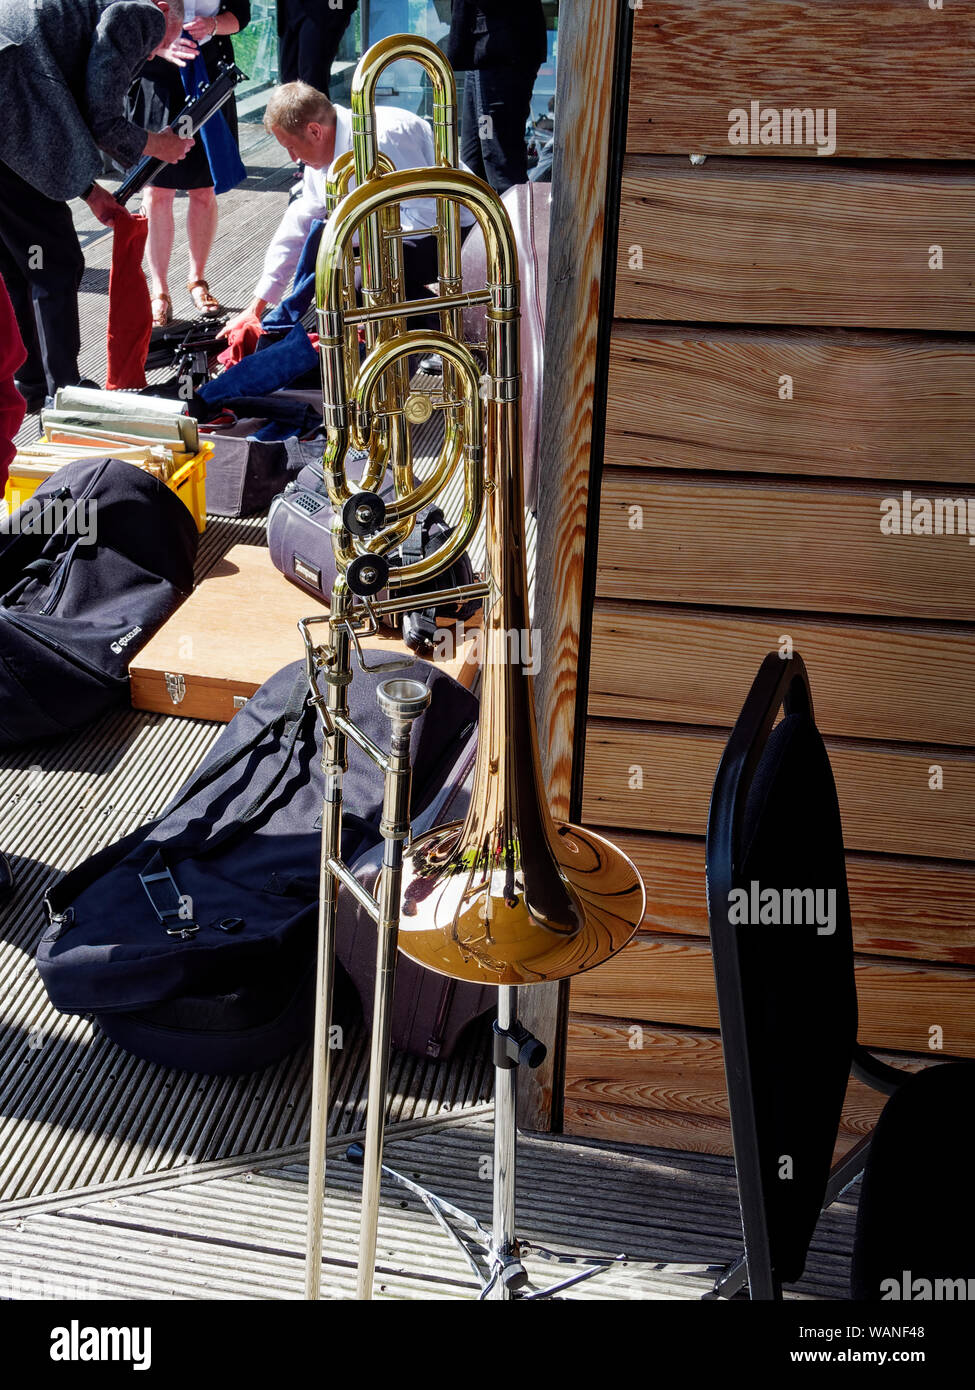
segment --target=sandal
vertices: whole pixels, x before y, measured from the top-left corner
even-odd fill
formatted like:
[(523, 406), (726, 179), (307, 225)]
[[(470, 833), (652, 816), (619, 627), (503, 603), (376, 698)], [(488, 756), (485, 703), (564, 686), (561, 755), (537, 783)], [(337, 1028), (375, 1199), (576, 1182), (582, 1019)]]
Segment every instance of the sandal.
[(167, 293), (160, 293), (152, 296), (151, 300), (152, 314), (152, 327), (164, 327), (170, 324), (173, 318), (171, 296)]
[(202, 279), (186, 284), (194, 306), (199, 313), (209, 317), (217, 315), (221, 312), (221, 306), (211, 293), (208, 283)]

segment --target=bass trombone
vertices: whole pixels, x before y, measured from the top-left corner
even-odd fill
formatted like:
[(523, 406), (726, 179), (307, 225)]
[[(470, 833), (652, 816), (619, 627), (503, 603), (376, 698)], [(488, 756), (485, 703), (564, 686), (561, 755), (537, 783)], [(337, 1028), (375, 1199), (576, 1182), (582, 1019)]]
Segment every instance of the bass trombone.
[[(306, 1294), (319, 1297), (335, 921), (340, 886), (351, 892), (378, 924), (377, 961), (363, 1176), (358, 1297), (371, 1297), (376, 1250), (396, 949), (446, 976), (499, 986), (499, 1016), (495, 1028), (496, 1093), (494, 1226), (486, 1252), (485, 1294), (507, 1299), (525, 1282), (514, 1225), (515, 1112), (517, 1064), (537, 1065), (545, 1051), (516, 1021), (516, 987), (575, 975), (606, 960), (630, 939), (644, 913), (645, 894), (637, 869), (615, 846), (587, 829), (553, 821), (544, 797), (533, 694), (521, 452), (518, 265), (515, 240), (504, 203), (488, 185), (458, 166), (454, 74), (438, 47), (418, 37), (385, 39), (362, 57), (352, 85), (355, 188), (347, 191), (348, 167), (332, 172), (337, 201), (321, 237), (316, 286), (326, 442), (322, 468), (335, 515), (333, 534), (337, 571), (328, 615), (303, 622), (309, 678), (324, 731), (325, 798), (323, 807), (316, 1022), (311, 1126)], [(402, 589), (444, 573), (469, 544), (483, 516), (486, 553), (486, 581), (423, 595), (425, 605), (483, 598), (483, 658), (477, 755), (467, 818), (409, 841), (409, 729), (430, 699), (425, 685), (402, 677), (381, 684), (377, 698), (392, 724), (390, 753), (381, 752), (349, 719), (348, 690), (358, 637), (415, 602)], [(378, 76), (388, 63), (406, 58), (419, 61), (433, 80), (436, 167), (396, 171), (382, 167), (375, 140), (374, 102)], [(364, 889), (341, 859), (342, 779), (349, 739), (361, 745), (385, 775), (383, 866), (373, 894)], [(408, 198), (434, 201), (441, 270), (437, 295), (413, 302), (398, 297), (399, 204)], [(443, 360), (444, 447), (428, 479), (415, 481), (407, 441), (410, 422), (427, 419), (434, 403), (409, 387), (409, 358), (432, 352)], [(464, 473), (463, 516), (439, 550), (407, 565), (390, 557), (423, 508), (460, 470)], [(485, 238), (488, 272), (485, 287), (465, 292), (460, 279), (460, 207), (468, 208)], [(484, 304), (487, 336), (480, 345), (464, 341), (462, 309)], [(355, 303), (351, 249), (358, 234), (362, 266), (362, 305)], [(369, 456), (358, 483), (347, 478), (346, 458), (353, 447)], [(439, 313), (440, 330), (407, 330), (408, 315)], [(392, 501), (378, 494), (388, 466), (395, 485)], [(327, 636), (316, 645), (309, 629), (322, 622)], [(367, 351), (360, 365), (356, 339), (363, 327)]]

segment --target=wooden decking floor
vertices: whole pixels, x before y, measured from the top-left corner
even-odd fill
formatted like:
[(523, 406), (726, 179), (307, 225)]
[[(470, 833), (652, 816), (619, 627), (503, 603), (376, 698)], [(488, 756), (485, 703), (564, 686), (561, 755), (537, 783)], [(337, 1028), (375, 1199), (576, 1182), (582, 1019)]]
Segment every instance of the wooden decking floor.
[[(291, 1149), (50, 1199), (13, 1205), (0, 1219), (0, 1290), (15, 1298), (168, 1299), (297, 1299), (302, 1298), (307, 1168), (303, 1149)], [(712, 1285), (714, 1268), (735, 1258), (741, 1243), (733, 1169), (728, 1159), (647, 1149), (620, 1150), (537, 1136), (524, 1136), (518, 1154), (519, 1236), (540, 1246), (611, 1257), (625, 1254), (627, 1260), (560, 1295), (581, 1300), (698, 1300)], [(415, 1197), (387, 1181), (383, 1189), (375, 1297), (390, 1299), (474, 1299), (480, 1290), (465, 1259)], [(491, 1121), (484, 1108), (469, 1116), (431, 1118), (389, 1131), (386, 1163), (491, 1225)], [(344, 1159), (344, 1142), (329, 1154), (322, 1297), (353, 1298), (359, 1217), (358, 1172)], [(824, 1216), (814, 1241), (807, 1273), (787, 1298), (835, 1299), (846, 1297), (854, 1206), (844, 1197)], [(530, 1256), (525, 1260), (536, 1289), (571, 1276), (573, 1268)]]

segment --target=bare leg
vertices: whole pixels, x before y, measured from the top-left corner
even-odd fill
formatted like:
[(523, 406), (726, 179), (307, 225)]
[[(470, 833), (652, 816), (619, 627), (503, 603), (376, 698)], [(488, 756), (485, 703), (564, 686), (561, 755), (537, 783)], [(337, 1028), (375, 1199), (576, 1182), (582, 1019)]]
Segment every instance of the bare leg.
[(218, 222), (218, 209), (217, 200), (213, 187), (189, 190), (189, 203), (187, 215), (187, 235), (190, 265), (189, 282), (205, 279), (206, 265), (216, 234)]
[(147, 256), (151, 280), (151, 290), (153, 298), (169, 293), (168, 274), (175, 236), (173, 204), (176, 190), (162, 189), (150, 186), (145, 189), (143, 196), (143, 206), (149, 221), (147, 248)]

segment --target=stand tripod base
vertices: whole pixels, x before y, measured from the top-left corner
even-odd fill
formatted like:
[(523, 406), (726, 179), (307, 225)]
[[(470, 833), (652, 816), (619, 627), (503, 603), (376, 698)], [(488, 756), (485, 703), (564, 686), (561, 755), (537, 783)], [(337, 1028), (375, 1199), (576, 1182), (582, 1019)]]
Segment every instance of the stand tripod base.
[[(517, 1241), (510, 1250), (502, 1251), (497, 1248), (491, 1235), (475, 1217), (383, 1163), (381, 1174), (419, 1199), (464, 1255), (480, 1285), (479, 1301), (491, 1298), (535, 1300), (551, 1298), (568, 1288), (602, 1273), (608, 1268), (627, 1263), (624, 1253), (614, 1257), (588, 1256), (553, 1250), (528, 1241)], [(589, 1267), (542, 1289), (529, 1289), (529, 1276), (520, 1257), (532, 1254), (544, 1260), (564, 1265), (585, 1265)], [(364, 1146), (354, 1142), (346, 1151), (347, 1160), (361, 1168), (364, 1160)]]

